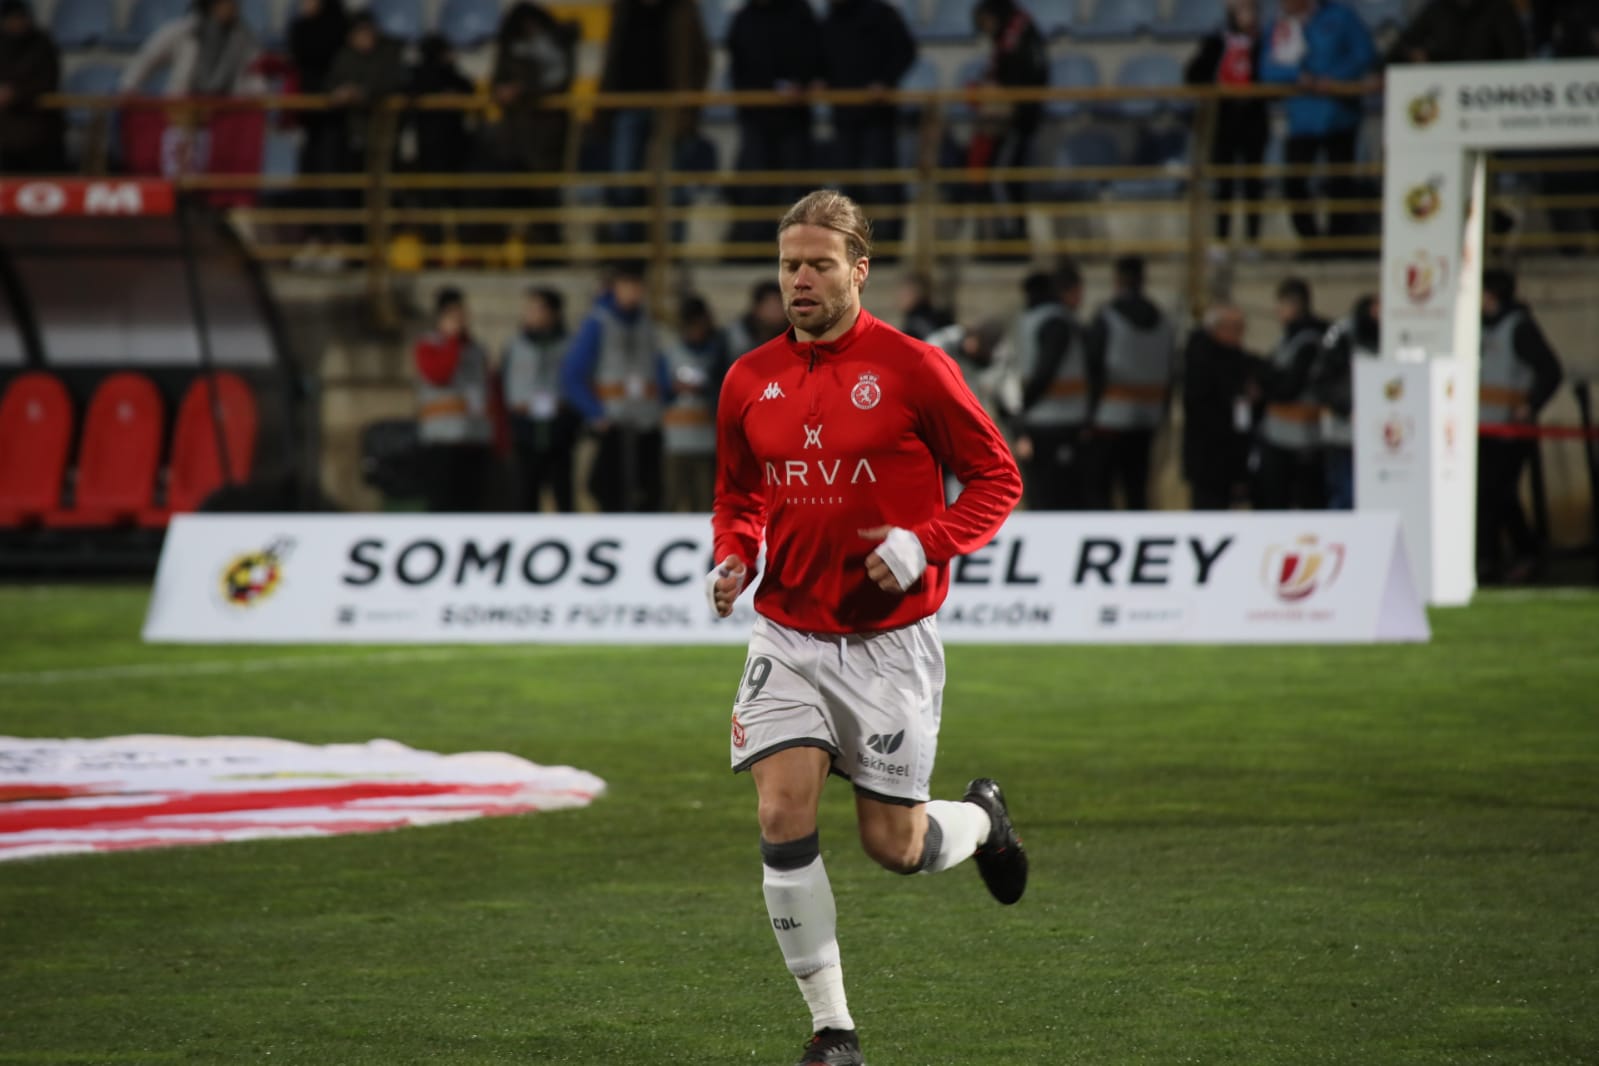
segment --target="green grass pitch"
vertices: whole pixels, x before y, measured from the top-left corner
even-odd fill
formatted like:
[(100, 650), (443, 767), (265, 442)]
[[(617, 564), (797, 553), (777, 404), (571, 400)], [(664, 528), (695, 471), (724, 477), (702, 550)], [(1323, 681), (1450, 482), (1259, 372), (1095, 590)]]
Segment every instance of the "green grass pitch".
[[(993, 774), (1005, 784), (1033, 857), (1033, 886), (1018, 908), (994, 906), (969, 866), (938, 877), (897, 878), (872, 867), (853, 839), (848, 789), (830, 788), (822, 823), (853, 1007), (872, 1066), (1043, 1066), (1047, 1064), (1579, 1064), (1599, 1061), (1599, 597), (1571, 594), (1486, 595), (1470, 610), (1436, 613), (1431, 646), (1321, 649), (1160, 648), (952, 649), (936, 792), (954, 796), (970, 775)], [(598, 772), (611, 792), (588, 810), (372, 835), (0, 864), (0, 1063), (788, 1065), (808, 1027), (766, 924), (749, 781), (726, 772), (728, 702), (743, 661), (740, 649), (284, 649), (145, 648), (136, 639), (145, 593), (129, 588), (0, 589), (0, 733), (55, 737), (147, 732), (268, 735), (321, 743), (385, 737), (444, 752), (493, 748)]]

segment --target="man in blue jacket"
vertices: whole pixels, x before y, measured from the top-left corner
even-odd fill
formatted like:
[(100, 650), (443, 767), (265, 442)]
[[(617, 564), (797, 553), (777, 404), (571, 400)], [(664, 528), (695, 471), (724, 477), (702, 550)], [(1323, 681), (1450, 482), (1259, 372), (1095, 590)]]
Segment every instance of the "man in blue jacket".
[(659, 512), (662, 502), (662, 429), (664, 406), (672, 394), (672, 384), (658, 327), (648, 313), (643, 265), (629, 262), (614, 268), (609, 291), (600, 296), (572, 342), (561, 368), (562, 399), (581, 414), (589, 430), (597, 437), (598, 447), (588, 486), (602, 512)]
[[(1309, 94), (1288, 98), (1285, 109), (1289, 127), (1285, 161), (1297, 167), (1313, 163), (1320, 157), (1335, 167), (1351, 164), (1355, 159), (1363, 106), (1360, 96), (1327, 94), (1340, 83), (1360, 83), (1373, 71), (1378, 56), (1369, 30), (1355, 11), (1336, 0), (1280, 0), (1278, 17), (1267, 27), (1259, 77), (1262, 82), (1301, 85)], [(1291, 219), (1300, 238), (1315, 238), (1324, 234), (1311, 203), (1308, 177), (1301, 172), (1284, 180), (1287, 197), (1296, 204)], [(1358, 229), (1354, 214), (1334, 210), (1325, 229), (1327, 237), (1352, 236)], [(1328, 177), (1325, 194), (1333, 202), (1353, 198), (1354, 181), (1347, 173)]]

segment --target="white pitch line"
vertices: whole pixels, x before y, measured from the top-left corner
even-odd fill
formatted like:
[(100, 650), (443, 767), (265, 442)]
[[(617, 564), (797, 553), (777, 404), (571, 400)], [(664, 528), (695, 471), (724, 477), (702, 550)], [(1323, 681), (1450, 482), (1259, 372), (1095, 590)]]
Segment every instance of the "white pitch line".
[(0, 684), (39, 685), (141, 678), (184, 677), (265, 672), (287, 669), (318, 668), (377, 663), (435, 662), (474, 656), (514, 653), (524, 655), (535, 650), (531, 647), (503, 647), (427, 648), (404, 650), (388, 650), (346, 655), (314, 655), (240, 659), (142, 663), (68, 669), (0, 673)]

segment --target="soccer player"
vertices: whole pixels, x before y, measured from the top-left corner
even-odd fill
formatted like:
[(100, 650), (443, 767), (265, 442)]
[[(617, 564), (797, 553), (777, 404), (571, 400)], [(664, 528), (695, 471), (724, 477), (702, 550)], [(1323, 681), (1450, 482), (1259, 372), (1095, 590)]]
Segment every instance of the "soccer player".
[[(705, 579), (712, 606), (724, 618), (752, 579), (764, 532), (767, 556), (746, 667), (735, 698), (730, 738), (733, 769), (751, 772), (757, 792), (766, 903), (779, 946), (812, 1014), (813, 1032), (799, 1063), (859, 1066), (864, 1062), (845, 996), (833, 896), (819, 849), (816, 813), (830, 771), (853, 782), (861, 842), (874, 861), (899, 874), (944, 872), (972, 855), (988, 889), (1002, 904), (1016, 903), (1026, 887), (1028, 863), (998, 784), (984, 777), (971, 782), (962, 801), (929, 800), (945, 670), (935, 614), (947, 594), (951, 559), (987, 544), (1020, 498), (1021, 480), (1010, 450), (948, 356), (874, 318), (860, 306), (870, 267), (870, 228), (858, 205), (841, 193), (822, 190), (797, 201), (779, 224), (779, 277), (790, 329), (737, 361), (726, 376), (718, 412), (718, 479), (713, 522), (718, 566)], [(966, 488), (946, 509), (942, 473), (947, 470)]]

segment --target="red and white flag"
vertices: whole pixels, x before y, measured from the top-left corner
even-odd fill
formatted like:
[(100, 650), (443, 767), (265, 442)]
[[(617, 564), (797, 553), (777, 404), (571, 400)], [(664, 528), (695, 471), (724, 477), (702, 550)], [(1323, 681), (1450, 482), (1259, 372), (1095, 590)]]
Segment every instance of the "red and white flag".
[(0, 737), (0, 860), (75, 853), (368, 832), (586, 805), (606, 788), (597, 776), (569, 767), (543, 767), (509, 754), (484, 752), (446, 755), (412, 749), (393, 741), (317, 746), (267, 738), (231, 737), (127, 736), (96, 739), (35, 739)]

